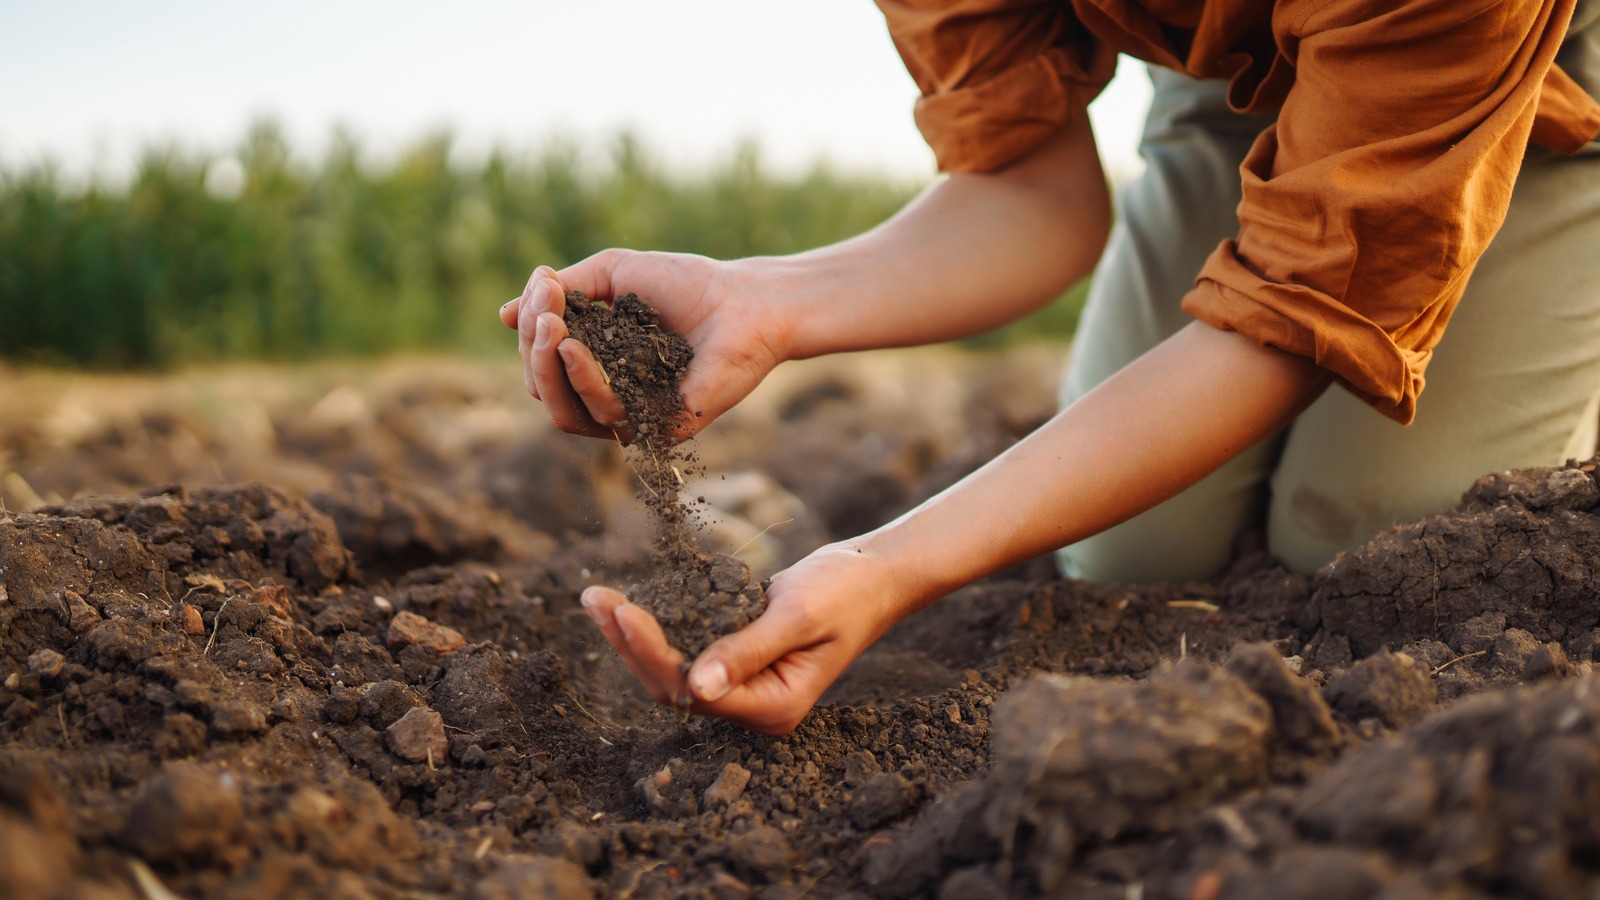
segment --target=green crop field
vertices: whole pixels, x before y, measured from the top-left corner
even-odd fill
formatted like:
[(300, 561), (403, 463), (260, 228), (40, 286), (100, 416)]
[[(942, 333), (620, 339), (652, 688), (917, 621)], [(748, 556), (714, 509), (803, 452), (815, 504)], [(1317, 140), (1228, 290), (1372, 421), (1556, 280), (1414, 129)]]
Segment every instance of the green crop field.
[[(420, 141), (377, 162), (349, 137), (336, 138), (323, 157), (304, 162), (272, 124), (256, 126), (231, 153), (203, 153), (171, 145), (148, 148), (126, 182), (71, 179), (50, 164), (0, 167), (0, 357), (16, 362), (112, 368), (157, 367), (224, 358), (299, 359), (421, 349), (478, 350), (499, 339), (495, 308), (519, 292), (535, 264), (565, 265), (608, 246), (695, 252), (721, 258), (798, 251), (845, 237), (882, 221), (913, 195), (920, 185), (839, 172), (824, 165), (793, 175), (772, 172), (753, 146), (740, 146), (701, 173), (666, 170), (637, 140), (623, 134), (598, 147), (555, 141), (527, 154), (501, 151), (467, 164), (453, 157), (448, 135)], [(988, 342), (1022, 333), (1069, 334), (1081, 299), (1077, 294)]]

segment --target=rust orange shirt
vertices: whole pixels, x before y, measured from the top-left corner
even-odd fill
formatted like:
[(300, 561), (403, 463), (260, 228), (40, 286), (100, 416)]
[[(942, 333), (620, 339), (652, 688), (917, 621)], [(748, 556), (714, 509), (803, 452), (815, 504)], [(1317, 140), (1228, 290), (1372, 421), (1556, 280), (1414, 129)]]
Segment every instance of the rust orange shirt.
[(1564, 152), (1576, 152), (1600, 133), (1600, 106), (1553, 63), (1576, 0), (947, 0), (878, 0), (897, 48), (921, 91), (914, 118), (944, 171), (991, 171), (1028, 153), (1084, 110), (1109, 80), (1121, 52), (1201, 78), (1227, 79), (1229, 104), (1240, 112), (1278, 112), (1277, 122), (1261, 133), (1241, 166), (1240, 232), (1214, 250), (1183, 303), (1185, 310), (1216, 327), (1235, 330), (1264, 344), (1313, 358), (1369, 403), (1399, 422), (1411, 422), (1429, 358), (1477, 260), (1503, 222), (1516, 175), (1530, 140)]

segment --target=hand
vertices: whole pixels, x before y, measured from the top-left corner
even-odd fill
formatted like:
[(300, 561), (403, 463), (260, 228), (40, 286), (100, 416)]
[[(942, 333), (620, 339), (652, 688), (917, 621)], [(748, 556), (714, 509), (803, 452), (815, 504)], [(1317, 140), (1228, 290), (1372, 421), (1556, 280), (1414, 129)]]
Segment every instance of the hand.
[(779, 308), (745, 266), (692, 255), (606, 250), (559, 272), (543, 265), (534, 271), (522, 295), (500, 309), (501, 322), (519, 331), (519, 350), (524, 362), (526, 390), (543, 403), (552, 424), (566, 432), (610, 439), (628, 438), (627, 415), (588, 348), (570, 337), (563, 321), (565, 292), (578, 289), (594, 300), (609, 302), (617, 295), (634, 292), (656, 309), (665, 328), (687, 339), (696, 354), (680, 387), (688, 414), (676, 439), (687, 439), (745, 397), (785, 357), (788, 331)]
[(885, 562), (855, 542), (825, 546), (771, 580), (766, 612), (749, 626), (710, 645), (685, 673), (683, 654), (669, 645), (656, 619), (612, 589), (592, 586), (583, 592), (582, 603), (620, 657), (658, 703), (729, 719), (752, 731), (779, 735), (791, 732), (839, 675), (878, 637), (913, 608), (894, 599), (901, 593)]

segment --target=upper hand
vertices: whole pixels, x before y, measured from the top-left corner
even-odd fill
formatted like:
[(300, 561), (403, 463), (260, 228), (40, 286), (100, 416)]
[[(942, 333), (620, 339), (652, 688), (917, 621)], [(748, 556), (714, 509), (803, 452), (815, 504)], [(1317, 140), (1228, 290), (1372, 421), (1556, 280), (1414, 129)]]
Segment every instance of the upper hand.
[(662, 326), (686, 339), (696, 352), (681, 386), (687, 414), (677, 439), (688, 438), (742, 399), (784, 358), (787, 333), (778, 305), (762, 293), (760, 282), (741, 265), (685, 254), (605, 250), (559, 272), (543, 265), (534, 271), (522, 295), (500, 309), (501, 322), (518, 331), (527, 392), (544, 403), (550, 422), (563, 431), (608, 439), (628, 438), (627, 415), (588, 349), (569, 335), (563, 320), (566, 291), (580, 290), (592, 299), (608, 302), (617, 295), (634, 292), (659, 313)]
[(710, 645), (685, 673), (683, 654), (668, 645), (663, 631), (651, 615), (612, 589), (594, 586), (583, 591), (582, 603), (620, 657), (657, 702), (729, 719), (754, 732), (785, 735), (794, 729), (833, 682), (878, 637), (910, 610), (907, 604), (894, 602), (899, 588), (883, 560), (852, 542), (825, 546), (773, 578), (767, 591), (768, 609), (751, 625)]

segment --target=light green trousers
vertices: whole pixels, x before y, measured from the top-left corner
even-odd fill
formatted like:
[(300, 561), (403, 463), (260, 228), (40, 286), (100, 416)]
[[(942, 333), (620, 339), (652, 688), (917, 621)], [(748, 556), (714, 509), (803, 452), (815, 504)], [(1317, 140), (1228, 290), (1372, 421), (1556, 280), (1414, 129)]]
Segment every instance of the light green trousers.
[[(1413, 425), (1401, 427), (1335, 386), (1283, 432), (1253, 447), (1193, 487), (1147, 513), (1058, 552), (1064, 574), (1093, 581), (1144, 582), (1210, 578), (1230, 564), (1240, 533), (1264, 524), (1269, 551), (1292, 571), (1312, 571), (1388, 528), (1452, 506), (1475, 478), (1487, 472), (1593, 456), (1600, 412), (1600, 142), (1573, 158), (1530, 147), (1503, 227), (1479, 264), (1427, 371), (1427, 382)], [(1179, 306), (1209, 252), (1238, 229), (1239, 164), (1256, 135), (1271, 119), (1234, 114), (1226, 107), (1223, 82), (1202, 82), (1152, 66), (1155, 94), (1140, 148), (1148, 168), (1117, 197), (1118, 220), (1094, 280), (1062, 386), (1061, 403), (1067, 405), (1192, 320)], [(1560, 59), (1564, 68), (1593, 93), (1600, 88), (1600, 0), (1581, 3)]]

